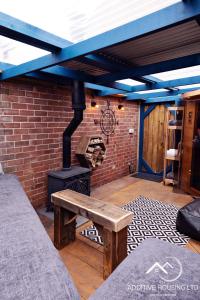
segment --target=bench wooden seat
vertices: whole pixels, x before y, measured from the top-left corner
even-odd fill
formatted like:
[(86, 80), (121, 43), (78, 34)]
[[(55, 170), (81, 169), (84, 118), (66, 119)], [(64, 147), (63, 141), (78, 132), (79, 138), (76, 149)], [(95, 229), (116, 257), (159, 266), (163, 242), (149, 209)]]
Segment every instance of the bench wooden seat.
[(52, 194), (52, 201), (54, 204), (54, 244), (57, 249), (60, 249), (75, 240), (76, 219), (76, 215), (80, 215), (89, 219), (94, 223), (102, 237), (104, 245), (103, 274), (104, 279), (108, 277), (110, 274), (127, 255), (127, 227), (131, 222), (133, 215), (132, 213), (123, 210), (117, 206), (76, 192), (71, 190), (64, 190)]

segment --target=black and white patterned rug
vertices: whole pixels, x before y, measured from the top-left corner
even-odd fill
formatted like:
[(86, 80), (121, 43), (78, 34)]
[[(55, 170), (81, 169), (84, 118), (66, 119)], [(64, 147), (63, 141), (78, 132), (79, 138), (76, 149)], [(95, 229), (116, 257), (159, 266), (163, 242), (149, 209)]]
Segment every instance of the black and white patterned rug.
[[(128, 253), (131, 253), (141, 242), (147, 238), (152, 237), (156, 238), (176, 244), (181, 245), (185, 245), (189, 241), (189, 237), (184, 235), (180, 233), (176, 230), (176, 218), (178, 209), (175, 205), (171, 204), (165, 204), (159, 201), (155, 200), (151, 200), (143, 196), (139, 196), (136, 200), (129, 203), (123, 206), (123, 209), (133, 212), (134, 216), (132, 222), (128, 227), (128, 232), (127, 243)], [(82, 231), (80, 234), (99, 244), (103, 244), (101, 236), (98, 234), (98, 230), (93, 225), (88, 228)]]

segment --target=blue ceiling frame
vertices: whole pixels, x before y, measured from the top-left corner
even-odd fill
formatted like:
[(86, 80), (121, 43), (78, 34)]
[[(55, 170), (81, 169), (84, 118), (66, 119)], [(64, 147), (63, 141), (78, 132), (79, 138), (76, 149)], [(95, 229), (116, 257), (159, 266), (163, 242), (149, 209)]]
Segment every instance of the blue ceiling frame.
[(200, 83), (200, 76), (193, 76), (189, 77), (185, 77), (171, 80), (166, 80), (161, 82), (155, 83), (154, 82), (151, 86), (141, 85), (135, 86), (132, 88), (132, 92), (141, 91), (152, 90), (156, 89), (160, 89), (170, 87), (174, 87), (186, 85), (196, 84)]
[(134, 69), (129, 69), (123, 72), (114, 73), (105, 75), (98, 76), (96, 80), (96, 83), (101, 84), (112, 82), (116, 80), (121, 80), (129, 77), (131, 74), (140, 75), (140, 76), (150, 74), (163, 72), (170, 71), (193, 66), (200, 65), (200, 54), (198, 53), (199, 54), (194, 54), (190, 55), (161, 62), (133, 68)]
[[(25, 23), (7, 15), (0, 13), (0, 34), (5, 36), (51, 52), (52, 53), (34, 60), (22, 64), (18, 66), (4, 65), (2, 74), (0, 76), (0, 80), (4, 80), (23, 75), (34, 78), (43, 79), (47, 78), (56, 79), (61, 82), (67, 82), (71, 79), (78, 79), (86, 82), (84, 86), (100, 91), (99, 95), (118, 94), (125, 94), (127, 100), (136, 100), (137, 94), (132, 92), (164, 88), (171, 90), (166, 92), (148, 93), (147, 97), (143, 95), (147, 101), (152, 101), (152, 97), (169, 98), (173, 96), (178, 97), (182, 90), (173, 89), (177, 86), (198, 83), (200, 82), (200, 76), (196, 76), (166, 81), (161, 81), (150, 74), (174, 70), (176, 69), (200, 65), (200, 55), (196, 54), (140, 67), (130, 66), (127, 68), (126, 64), (113, 60), (92, 52), (101, 51), (105, 48), (142, 37), (177, 25), (200, 17), (200, 1), (194, 0), (190, 0), (177, 3), (161, 10), (129, 23), (84, 41), (74, 44), (45, 31)], [(56, 65), (71, 60), (76, 60), (102, 68), (112, 73), (95, 77), (82, 71), (77, 71)], [(128, 78), (133, 78), (146, 84), (131, 86), (114, 81)], [(183, 89), (187, 91), (192, 89)]]
[(60, 50), (63, 46), (63, 44), (66, 48), (67, 46), (71, 45), (71, 43), (55, 35), (48, 32), (47, 31), (44, 35), (44, 31), (34, 26), (17, 19), (1, 12), (0, 13), (0, 34), (5, 37), (13, 39), (32, 46), (37, 47), (50, 52), (56, 52)]
[[(10, 16), (6, 14), (0, 12), (0, 34), (8, 38), (10, 38), (47, 51), (53, 52), (57, 52), (63, 48), (73, 45), (73, 43), (41, 29)], [(110, 72), (114, 72), (125, 70), (126, 66), (125, 62), (119, 64), (119, 58), (116, 57), (115, 60), (106, 58), (103, 55), (91, 54), (84, 57), (77, 58), (77, 61), (91, 65), (105, 70)], [(158, 82), (159, 80), (152, 76), (141, 77), (141, 82), (147, 83), (154, 82)], [(129, 85), (120, 85), (120, 88), (125, 91), (130, 91)], [(136, 77), (139, 81), (140, 77)], [(115, 87), (115, 82), (112, 86)]]
[(39, 70), (81, 57), (96, 51), (128, 41), (136, 39), (168, 28), (188, 21), (192, 19), (199, 18), (200, 14), (200, 1), (196, 0), (192, 0), (190, 1), (186, 1), (175, 4), (156, 12), (134, 21), (86, 40), (62, 49), (56, 53), (53, 53), (28, 62), (4, 71), (1, 75), (2, 80), (26, 74), (26, 73)]
[[(65, 67), (55, 66), (56, 67), (51, 67), (40, 71), (30, 72), (24, 75), (26, 76), (24, 77), (45, 80), (56, 80), (56, 83), (61, 84), (68, 84), (70, 83), (69, 79), (77, 79), (82, 80), (81, 76), (85, 76), (79, 70), (79, 72), (64, 68)], [(117, 94), (121, 92), (121, 90), (114, 89), (105, 87), (105, 86), (94, 84), (90, 82), (85, 82), (85, 87), (91, 89), (99, 91), (107, 90), (111, 93)], [(0, 69), (3, 70), (13, 67), (14, 65), (2, 62), (0, 62)]]
[(190, 91), (196, 90), (198, 88), (194, 87), (192, 88), (183, 88), (178, 90), (172, 91), (158, 91), (147, 93), (132, 93), (132, 94), (127, 96), (126, 99), (127, 100), (134, 100), (141, 99), (146, 100), (150, 98), (156, 97), (171, 96), (181, 94)]
[[(131, 96), (132, 94), (135, 95), (135, 92), (142, 91), (152, 90), (169, 88), (173, 88), (179, 86), (189, 85), (196, 84), (200, 84), (200, 76), (198, 75), (196, 76), (186, 77), (175, 79), (170, 80), (166, 80), (150, 84), (146, 85), (147, 84), (143, 84), (132, 86), (132, 92), (134, 93), (129, 93), (127, 94), (124, 92), (122, 93), (126, 94), (125, 96)], [(104, 91), (97, 94), (100, 96), (113, 95), (110, 93), (109, 95), (109, 91)]]
[[(47, 80), (52, 79), (50, 80), (56, 79), (57, 83), (65, 84), (63, 83), (69, 83), (69, 79), (76, 79), (81, 80), (85, 79), (85, 74), (80, 71), (75, 71), (59, 66), (55, 66), (39, 71), (31, 72), (26, 74), (27, 77), (38, 79)], [(144, 93), (130, 93), (126, 96), (125, 100), (133, 100), (137, 101), (140, 100), (144, 100), (145, 102), (149, 99), (154, 99), (166, 96), (165, 99), (170, 99), (174, 99), (173, 95), (175, 96), (186, 92), (196, 90), (196, 88), (181, 88), (183, 89), (172, 91), (168, 91)], [(85, 87), (88, 88), (105, 92), (112, 94), (120, 94), (121, 90), (117, 89), (107, 88), (105, 86), (92, 83), (93, 77), (89, 75), (87, 77), (88, 82), (85, 83)], [(0, 63), (0, 69), (6, 69), (14, 66), (6, 63)], [(184, 82), (185, 80), (187, 78), (184, 78)], [(199, 76), (194, 76), (197, 77)]]
[(144, 103), (146, 104), (165, 103), (173, 102), (177, 103), (177, 106), (181, 101), (182, 99), (181, 94), (179, 95), (171, 96), (161, 97), (153, 98), (155, 97), (147, 99)]

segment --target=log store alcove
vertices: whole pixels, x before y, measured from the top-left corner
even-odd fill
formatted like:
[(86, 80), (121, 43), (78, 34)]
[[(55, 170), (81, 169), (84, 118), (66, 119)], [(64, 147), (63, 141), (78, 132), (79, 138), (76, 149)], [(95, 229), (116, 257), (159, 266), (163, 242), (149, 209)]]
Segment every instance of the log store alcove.
[(103, 136), (86, 135), (84, 136), (82, 136), (82, 137), (79, 144), (77, 148), (76, 155), (82, 167), (91, 168), (95, 168), (101, 165), (103, 162), (106, 156), (106, 149), (104, 141), (102, 137)]

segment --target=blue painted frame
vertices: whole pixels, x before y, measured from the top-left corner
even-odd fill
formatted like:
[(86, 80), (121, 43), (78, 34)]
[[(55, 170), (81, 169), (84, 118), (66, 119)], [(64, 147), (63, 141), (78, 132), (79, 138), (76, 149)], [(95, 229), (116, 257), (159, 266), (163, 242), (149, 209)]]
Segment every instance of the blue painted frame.
[(112, 74), (101, 75), (96, 78), (96, 83), (98, 84), (102, 84), (106, 83), (113, 82), (116, 80), (120, 80), (128, 78), (133, 75), (140, 76), (157, 73), (169, 71), (184, 68), (193, 66), (200, 65), (200, 54), (198, 53), (199, 54), (194, 54), (182, 57), (156, 63), (143, 66), (139, 67), (130, 68), (123, 72), (112, 73)]
[[(123, 96), (129, 97), (134, 93), (135, 95), (135, 92), (142, 91), (161, 89), (166, 89), (175, 88), (178, 86), (182, 86), (196, 84), (200, 84), (200, 76), (190, 76), (192, 77), (177, 78), (177, 79), (161, 81), (152, 83), (150, 84), (142, 84), (134, 86), (132, 86), (132, 91), (131, 93), (127, 93), (124, 91), (120, 92), (125, 95)], [(112, 90), (103, 90), (97, 94), (100, 96), (106, 96), (115, 94), (115, 91), (112, 92)]]
[(173, 91), (169, 91), (153, 92), (150, 91), (149, 93), (132, 93), (127, 96), (126, 99), (127, 100), (141, 99), (146, 100), (152, 98), (157, 98), (167, 96), (174, 96), (190, 91), (196, 90), (198, 88), (194, 87), (196, 88), (184, 88)]
[[(1, 75), (1, 80), (23, 75), (27, 73), (45, 68), (86, 55), (99, 50), (127, 41), (151, 34), (162, 30), (191, 20), (200, 17), (200, 1), (196, 0), (191, 1), (183, 1), (170, 6), (156, 12), (134, 21), (89, 39), (67, 47), (62, 49), (58, 52), (47, 55), (4, 71)], [(147, 74), (135, 74), (133, 75), (141, 76), (154, 73), (155, 69), (148, 70)], [(118, 75), (123, 78), (128, 78), (127, 73), (122, 72)], [(116, 81), (112, 78), (117, 74), (113, 74), (111, 77), (107, 77), (107, 80), (111, 82)], [(165, 70), (173, 69), (173, 64), (169, 65), (165, 65)], [(196, 64), (200, 63), (200, 59), (195, 61)], [(101, 77), (101, 80), (105, 80), (106, 77)], [(194, 62), (190, 61), (190, 67)], [(131, 75), (131, 69), (127, 72)], [(162, 72), (163, 68), (162, 69), (158, 72)], [(176, 66), (177, 69), (180, 65)], [(97, 84), (102, 82), (96, 82)], [(119, 81), (120, 77), (117, 78)]]
[[(53, 52), (57, 52), (63, 48), (73, 45), (73, 43), (41, 29), (30, 24), (24, 22), (20, 20), (6, 14), (0, 12), (0, 34), (4, 36), (27, 44), (36, 47), (40, 48), (47, 51)], [(84, 57), (77, 58), (77, 62), (78, 61), (100, 68), (104, 69), (110, 72), (124, 70), (126, 69), (125, 65), (118, 62), (120, 58), (116, 58), (115, 62), (109, 59), (97, 54), (91, 54)], [(122, 84), (117, 84), (113, 83), (111, 87), (115, 88), (120, 88), (127, 92), (131, 91), (131, 89), (128, 85)], [(144, 80), (148, 81), (145, 77)], [(84, 73), (82, 72), (82, 78)], [(81, 80), (77, 77), (76, 79)]]
[[(40, 48), (44, 50), (52, 52), (56, 52), (60, 50), (73, 44), (73, 43), (67, 40), (61, 38), (55, 35), (45, 31), (39, 28), (8, 15), (0, 12), (0, 33), (4, 36), (27, 44), (36, 47)], [(100, 55), (95, 54), (91, 54), (77, 59), (79, 61), (111, 72), (115, 71), (124, 70), (127, 68), (123, 64), (119, 63), (119, 58), (116, 58), (115, 62), (111, 60)], [(111, 84), (111, 88), (120, 88), (124, 91), (128, 92), (132, 90), (128, 85), (116, 83)], [(78, 76), (74, 79), (82, 80), (86, 80), (86, 77), (83, 79), (84, 72), (82, 72), (82, 79)], [(148, 82), (149, 79), (141, 77), (142, 82)], [(72, 79), (76, 74), (74, 71)], [(45, 76), (39, 75), (43, 78)], [(90, 81), (94, 83), (94, 80)], [(156, 80), (153, 81), (156, 82)]]

